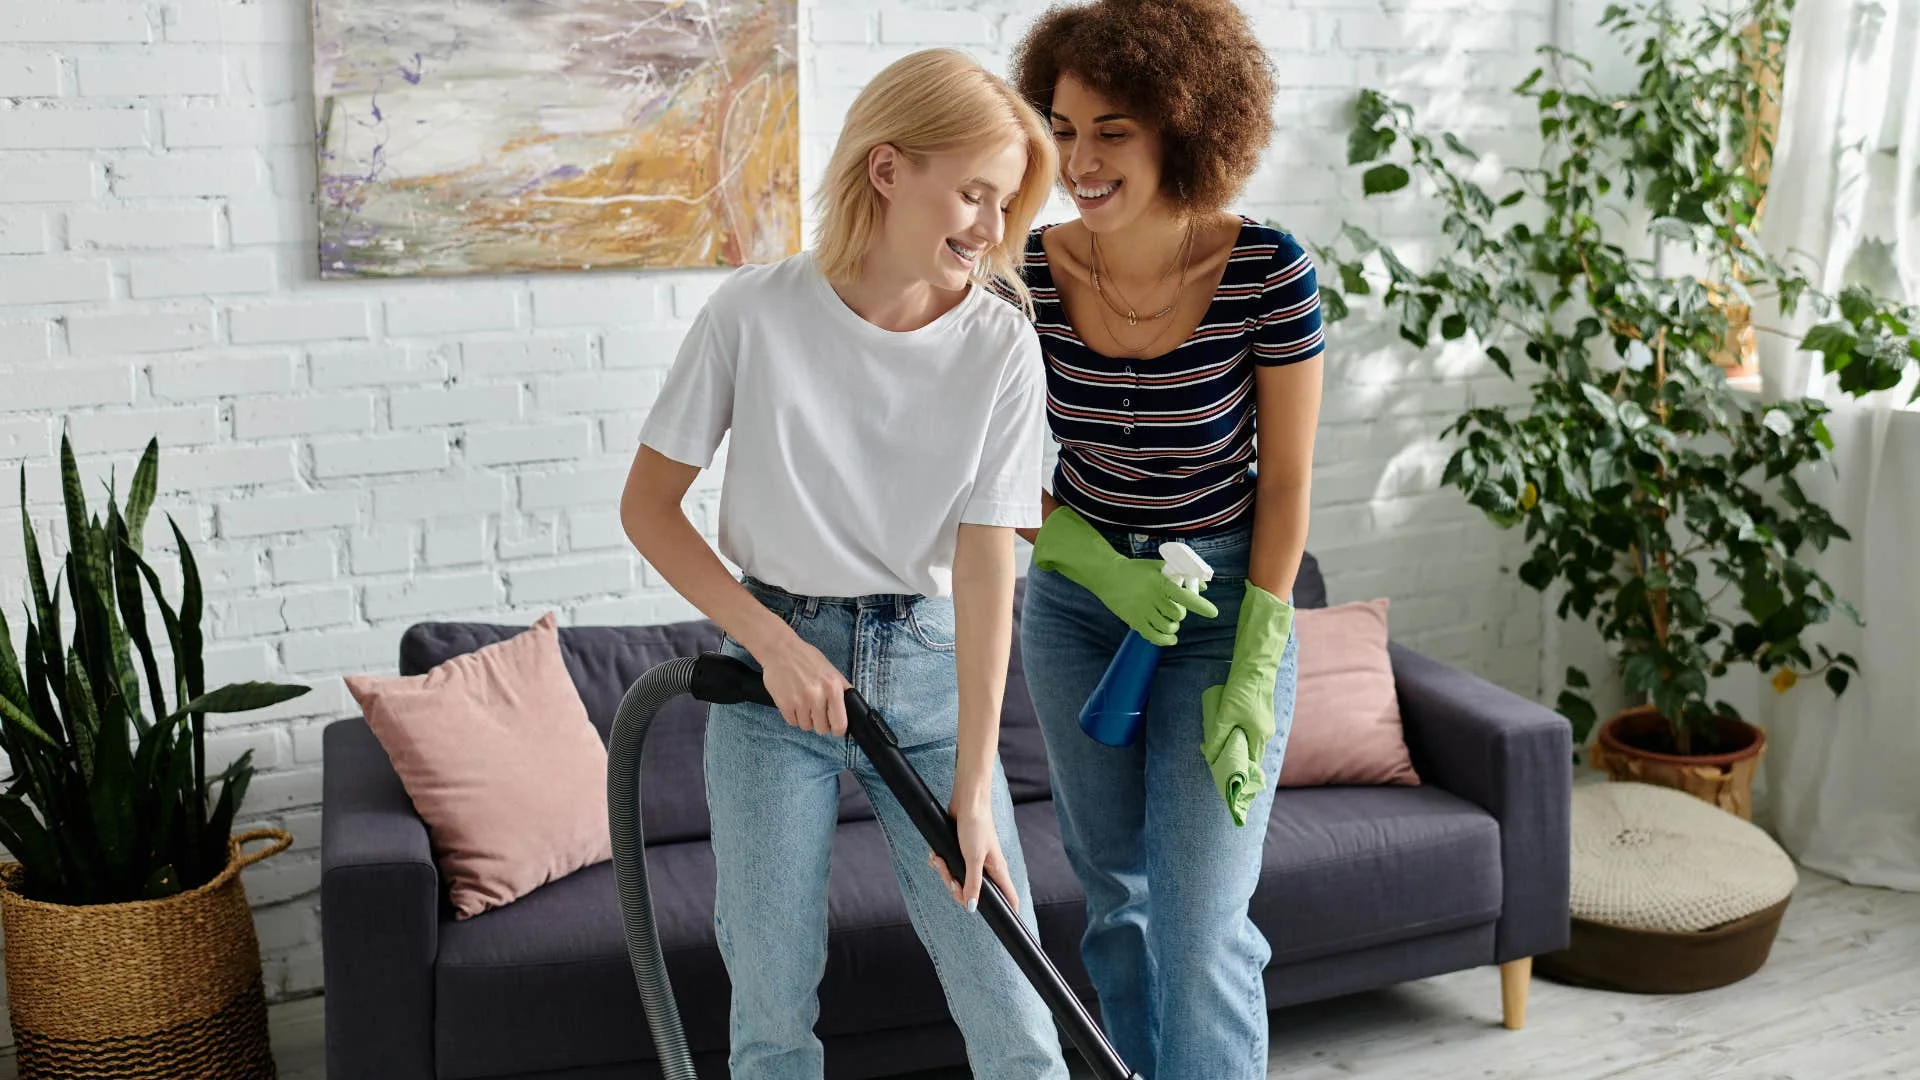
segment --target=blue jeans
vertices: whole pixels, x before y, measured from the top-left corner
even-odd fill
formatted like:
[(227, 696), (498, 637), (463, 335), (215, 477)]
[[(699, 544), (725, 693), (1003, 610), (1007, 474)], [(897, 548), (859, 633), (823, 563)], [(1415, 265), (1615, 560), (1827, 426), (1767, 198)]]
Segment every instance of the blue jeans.
[[(813, 1029), (819, 1013), (817, 990), (826, 965), (828, 876), (841, 770), (851, 769), (876, 810), (913, 926), (931, 957), (976, 1074), (1010, 1080), (1067, 1080), (1060, 1039), (1048, 1010), (981, 916), (959, 906), (925, 858), (929, 847), (851, 736), (834, 737), (792, 727), (771, 707), (747, 703), (711, 707), (704, 745), (704, 764), (717, 872), (716, 935), (732, 984), (729, 1069), (734, 1080), (817, 1080), (823, 1075), (823, 1051)], [(748, 579), (745, 585), (831, 661), (891, 726), (907, 758), (944, 806), (950, 797), (956, 768), (958, 699), (953, 601), (891, 594), (846, 598), (800, 596)], [(994, 825), (1020, 901), (1019, 917), (1037, 937), (1033, 905), (1006, 779), (996, 759), (992, 791)], [(722, 652), (760, 667), (738, 643), (728, 638)]]
[[(1128, 630), (1092, 593), (1055, 572), (1033, 570), (1027, 584), (1021, 643), (1029, 689), (1047, 743), (1055, 809), (1066, 854), (1088, 900), (1082, 956), (1099, 998), (1103, 1024), (1120, 1055), (1146, 1080), (1262, 1080), (1267, 1074), (1267, 1012), (1262, 974), (1272, 949), (1247, 913), (1260, 871), (1268, 817), (1292, 719), (1298, 643), (1289, 638), (1275, 686), (1275, 734), (1260, 760), (1268, 785), (1256, 797), (1243, 828), (1235, 826), (1202, 753), (1201, 692), (1224, 681), (1230, 667), (1251, 546), (1248, 529), (1186, 541), (1215, 571), (1204, 595), (1220, 609), (1213, 619), (1189, 613), (1180, 625), (1177, 644), (1162, 651), (1141, 736), (1133, 745), (1116, 749), (1094, 741), (1079, 728), (1078, 715)], [(1158, 557), (1158, 544), (1169, 537), (1103, 530), (1117, 550), (1132, 557)]]

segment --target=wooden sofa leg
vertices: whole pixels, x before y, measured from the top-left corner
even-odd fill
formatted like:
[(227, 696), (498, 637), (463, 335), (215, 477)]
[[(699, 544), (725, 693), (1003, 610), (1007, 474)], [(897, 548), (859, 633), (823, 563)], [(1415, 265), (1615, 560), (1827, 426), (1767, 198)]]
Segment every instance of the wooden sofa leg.
[(1499, 964), (1501, 981), (1503, 1017), (1504, 1026), (1510, 1030), (1518, 1030), (1524, 1027), (1533, 958), (1526, 957)]

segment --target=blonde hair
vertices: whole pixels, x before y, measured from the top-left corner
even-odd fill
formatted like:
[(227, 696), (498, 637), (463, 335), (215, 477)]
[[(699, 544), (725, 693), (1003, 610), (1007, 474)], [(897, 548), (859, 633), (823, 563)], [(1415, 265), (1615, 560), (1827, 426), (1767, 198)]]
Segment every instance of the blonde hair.
[(1027, 168), (1006, 217), (1004, 237), (977, 260), (972, 279), (1012, 296), (1031, 318), (1032, 301), (1020, 273), (1028, 229), (1050, 195), (1058, 160), (1049, 131), (1036, 110), (1019, 97), (1011, 86), (958, 49), (933, 49), (914, 52), (889, 65), (864, 87), (847, 114), (816, 200), (821, 213), (813, 254), (822, 273), (833, 282), (855, 277), (883, 222), (884, 203), (868, 178), (871, 148), (889, 143), (908, 161), (919, 166), (932, 156), (994, 145), (1010, 138), (1026, 143)]

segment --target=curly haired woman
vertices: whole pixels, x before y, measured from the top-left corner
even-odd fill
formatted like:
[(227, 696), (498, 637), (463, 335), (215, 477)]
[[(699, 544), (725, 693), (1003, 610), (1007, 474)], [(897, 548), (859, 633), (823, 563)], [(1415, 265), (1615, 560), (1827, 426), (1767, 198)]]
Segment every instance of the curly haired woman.
[[(1048, 743), (1060, 834), (1088, 901), (1082, 952), (1116, 1047), (1146, 1080), (1239, 1080), (1266, 1076), (1267, 1025), (1263, 970), (1272, 950), (1247, 913), (1260, 871), (1268, 813), (1292, 718), (1295, 658), (1290, 597), (1308, 533), (1310, 467), (1321, 393), (1323, 340), (1315, 268), (1292, 237), (1225, 210), (1251, 175), (1270, 136), (1274, 87), (1266, 54), (1231, 0), (1099, 0), (1048, 11), (1016, 48), (1012, 76), (1021, 93), (1049, 119), (1077, 219), (1029, 234), (1025, 269), (1046, 364), (1049, 424), (1060, 451), (1035, 543), (1021, 641), (1031, 693)], [(1163, 647), (1140, 737), (1124, 748), (1101, 744), (1080, 731), (1077, 716), (1130, 628)], [(1215, 570), (1204, 596), (1166, 580), (1156, 551), (1167, 540), (1185, 541)]]

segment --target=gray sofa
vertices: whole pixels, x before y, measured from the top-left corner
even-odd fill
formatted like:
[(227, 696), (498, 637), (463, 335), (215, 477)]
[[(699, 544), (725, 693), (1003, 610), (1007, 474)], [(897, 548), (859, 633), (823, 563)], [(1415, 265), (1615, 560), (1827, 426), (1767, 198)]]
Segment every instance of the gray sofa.
[[(1407, 738), (1422, 787), (1282, 789), (1275, 797), (1252, 915), (1274, 946), (1265, 979), (1272, 1008), (1472, 967), (1517, 961), (1564, 947), (1568, 937), (1570, 726), (1552, 711), (1395, 644), (1392, 656)], [(416, 1080), (496, 1077), (591, 1080), (658, 1075), (626, 954), (611, 864), (599, 864), (465, 923), (452, 920), (422, 824), (363, 718), (335, 721), (325, 732), (322, 898), (327, 1068), (331, 1080)], [(830, 879), (830, 945), (818, 1026), (832, 1078), (884, 1077), (966, 1060), (930, 964), (912, 931), (865, 796), (846, 778)], [(643, 813), (658, 924), (691, 1046), (704, 1076), (725, 1076), (728, 984), (711, 929), (714, 878), (699, 760), (705, 707), (682, 696), (657, 717), (643, 764)], [(1091, 992), (1077, 954), (1083, 901), (1056, 835), (1043, 746), (1015, 653), (1007, 691), (1002, 743), (1045, 948), (1091, 1005)], [(570, 671), (602, 736), (627, 685), (661, 660), (718, 649), (718, 629), (691, 622), (664, 626), (563, 628), (560, 637)], [(411, 628), (401, 644), (400, 669), (410, 675), (524, 628), (486, 624), (427, 623)], [(1310, 556), (1295, 591), (1300, 606), (1324, 606), (1325, 586)]]

